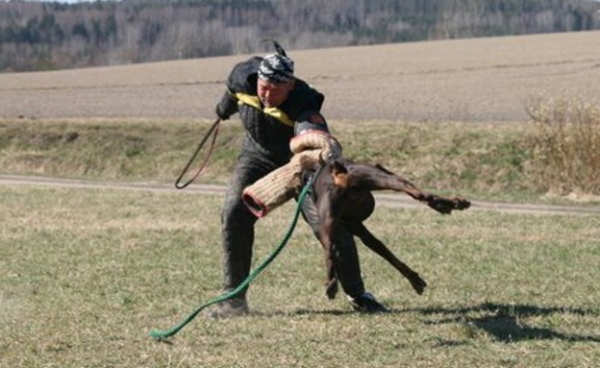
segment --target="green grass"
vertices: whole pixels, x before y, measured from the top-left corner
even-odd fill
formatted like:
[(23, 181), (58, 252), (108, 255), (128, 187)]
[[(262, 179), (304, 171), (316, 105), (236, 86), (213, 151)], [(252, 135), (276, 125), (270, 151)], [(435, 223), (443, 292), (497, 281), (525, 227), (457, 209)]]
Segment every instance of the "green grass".
[[(206, 320), (202, 314), (166, 344), (153, 341), (148, 335), (151, 330), (171, 328), (201, 304), (220, 293), (221, 280), (219, 227), (220, 197), (198, 196), (181, 191), (163, 193), (89, 189), (57, 189), (0, 185), (0, 367), (411, 367), (594, 367), (600, 359), (600, 268), (600, 222), (597, 216), (569, 215), (522, 215), (468, 210), (451, 216), (441, 216), (432, 211), (379, 208), (367, 225), (430, 284), (423, 297), (415, 294), (406, 281), (381, 259), (360, 246), (363, 274), (368, 288), (393, 310), (389, 315), (365, 316), (352, 313), (343, 298), (327, 301), (322, 286), (324, 275), (321, 251), (305, 224), (300, 223), (288, 247), (252, 285), (249, 295), (252, 313), (249, 317), (218, 321)], [(254, 266), (277, 246), (289, 224), (294, 208), (291, 202), (258, 223)]]

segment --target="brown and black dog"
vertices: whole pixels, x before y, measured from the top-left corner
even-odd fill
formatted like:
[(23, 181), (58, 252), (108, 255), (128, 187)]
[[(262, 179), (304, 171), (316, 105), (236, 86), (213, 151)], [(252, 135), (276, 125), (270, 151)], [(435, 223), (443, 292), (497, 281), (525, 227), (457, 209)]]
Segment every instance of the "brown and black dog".
[(323, 163), (324, 167), (314, 173), (312, 193), (319, 216), (321, 224), (319, 237), (325, 252), (326, 280), (326, 295), (331, 299), (335, 298), (338, 290), (338, 284), (334, 269), (334, 244), (331, 236), (333, 228), (343, 223), (351, 233), (359, 238), (366, 246), (385, 259), (401, 273), (411, 284), (413, 288), (418, 294), (422, 294), (427, 284), (418, 274), (400, 260), (379, 240), (367, 229), (363, 222), (373, 213), (375, 206), (375, 200), (371, 192), (378, 190), (392, 190), (402, 192), (423, 203), (443, 214), (449, 214), (454, 210), (463, 210), (470, 207), (470, 201), (459, 197), (448, 198), (424, 192), (405, 179), (396, 175), (379, 165), (358, 164), (339, 159)]

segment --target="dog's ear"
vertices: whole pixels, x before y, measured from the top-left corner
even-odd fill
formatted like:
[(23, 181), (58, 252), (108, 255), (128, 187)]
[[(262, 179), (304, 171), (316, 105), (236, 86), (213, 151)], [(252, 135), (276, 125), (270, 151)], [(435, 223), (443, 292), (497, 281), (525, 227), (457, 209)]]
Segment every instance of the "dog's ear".
[(348, 171), (346, 167), (342, 162), (336, 160), (331, 163), (330, 169), (333, 179), (333, 181), (336, 186), (346, 188), (348, 184)]
[(340, 173), (347, 174), (348, 172), (347, 168), (346, 167), (342, 162), (338, 160), (334, 160), (331, 164), (331, 169), (332, 173), (336, 173), (336, 174)]

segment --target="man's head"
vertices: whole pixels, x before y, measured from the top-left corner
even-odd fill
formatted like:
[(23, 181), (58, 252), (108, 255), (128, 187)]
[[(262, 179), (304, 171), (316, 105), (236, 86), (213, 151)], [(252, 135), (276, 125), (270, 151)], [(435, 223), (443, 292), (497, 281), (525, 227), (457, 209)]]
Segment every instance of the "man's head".
[(294, 62), (286, 56), (278, 54), (272, 54), (265, 56), (259, 67), (258, 74), (258, 79), (257, 86), (258, 96), (266, 107), (277, 107), (283, 103), (287, 98), (294, 86)]

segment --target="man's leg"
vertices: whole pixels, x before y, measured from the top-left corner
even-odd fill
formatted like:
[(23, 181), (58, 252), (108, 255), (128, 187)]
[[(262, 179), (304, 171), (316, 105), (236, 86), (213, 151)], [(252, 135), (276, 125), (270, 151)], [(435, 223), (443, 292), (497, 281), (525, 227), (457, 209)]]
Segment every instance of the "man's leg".
[[(248, 276), (250, 272), (252, 257), (252, 249), (254, 241), (254, 227), (257, 219), (248, 209), (242, 201), (242, 193), (243, 189), (268, 173), (272, 168), (267, 162), (263, 161), (252, 155), (242, 153), (238, 159), (234, 173), (228, 185), (221, 220), (222, 226), (223, 272), (224, 281), (223, 286), (225, 292), (231, 291), (241, 284)], [(241, 292), (237, 297), (226, 301), (222, 303), (210, 313), (210, 317), (219, 318), (247, 314), (249, 310), (246, 300), (247, 289)]]

